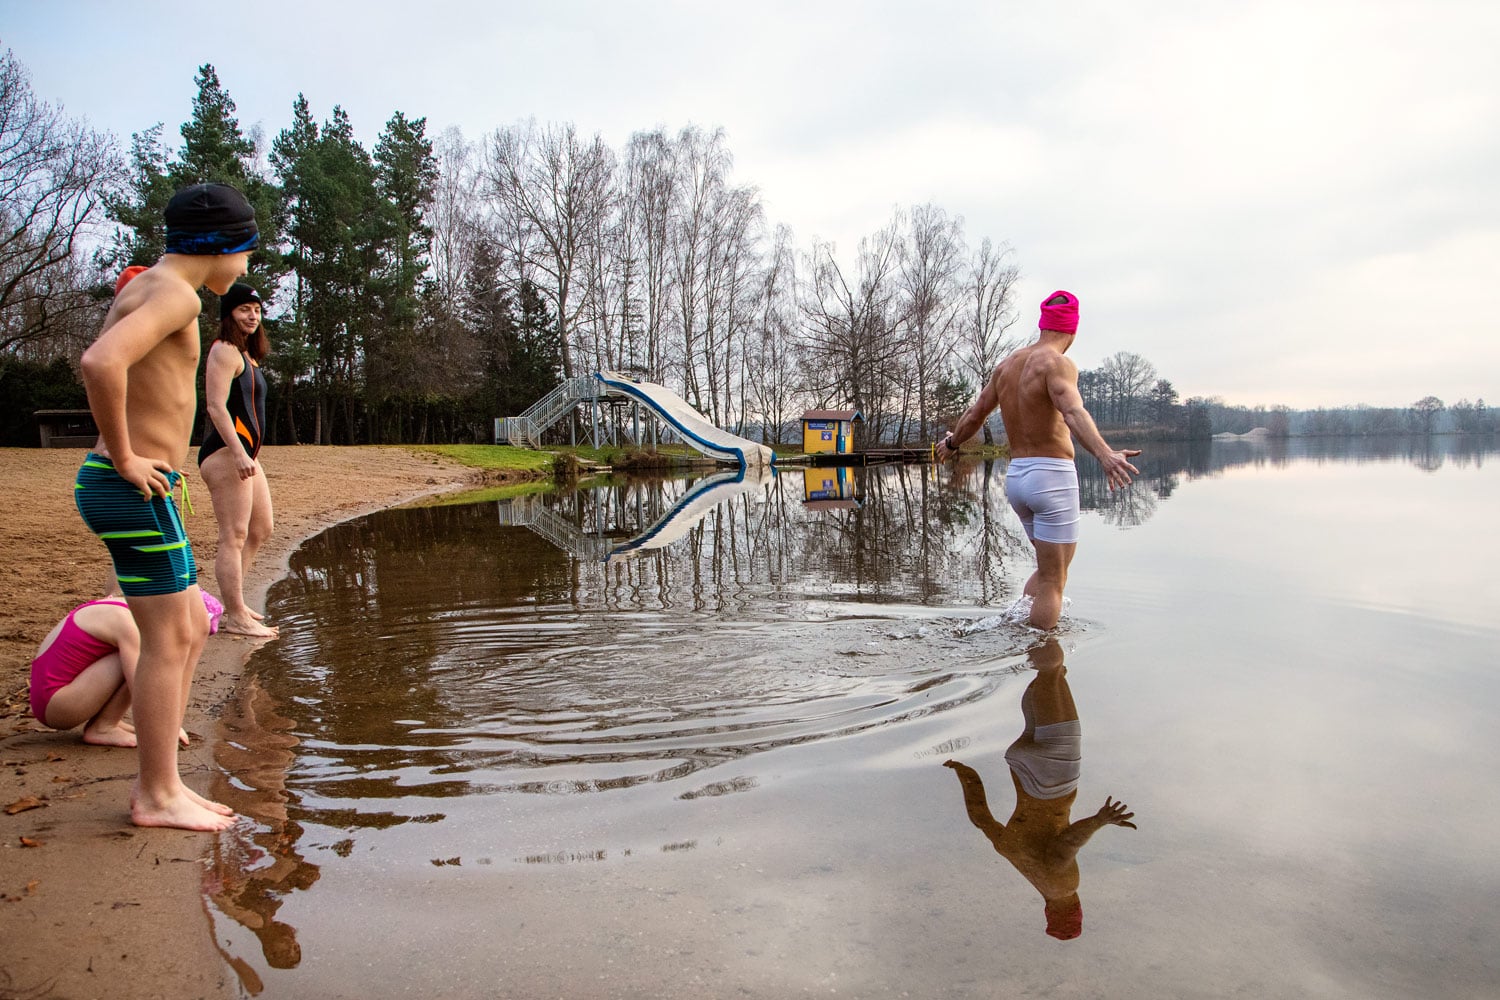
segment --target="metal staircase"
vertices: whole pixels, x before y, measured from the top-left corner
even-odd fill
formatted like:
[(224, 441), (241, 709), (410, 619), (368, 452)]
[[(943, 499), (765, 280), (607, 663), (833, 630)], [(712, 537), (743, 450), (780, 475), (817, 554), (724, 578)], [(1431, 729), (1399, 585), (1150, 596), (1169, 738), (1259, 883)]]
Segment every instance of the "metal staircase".
[(498, 429), (500, 438), (514, 445), (537, 448), (541, 446), (541, 434), (583, 402), (591, 402), (604, 398), (616, 397), (623, 394), (609, 388), (593, 376), (579, 376), (567, 379), (517, 417), (502, 418)]
[[(697, 450), (723, 464), (770, 465), (776, 459), (771, 449), (717, 427), (680, 397), (663, 386), (611, 371), (566, 379), (519, 416), (496, 419), (496, 441), (539, 449), (543, 433), (578, 407), (587, 404), (591, 411), (589, 439), (597, 446), (601, 444), (600, 403), (608, 400), (611, 407), (631, 403), (635, 410), (635, 431), (631, 440), (641, 440), (640, 417), (642, 411)], [(652, 442), (656, 440), (653, 423)]]

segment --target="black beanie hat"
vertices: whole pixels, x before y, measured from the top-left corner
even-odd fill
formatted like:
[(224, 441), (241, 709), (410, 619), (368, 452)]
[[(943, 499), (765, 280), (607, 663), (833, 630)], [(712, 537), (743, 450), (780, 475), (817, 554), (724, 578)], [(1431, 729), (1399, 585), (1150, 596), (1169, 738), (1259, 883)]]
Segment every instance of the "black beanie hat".
[(183, 189), (175, 193), (165, 208), (166, 238), (166, 253), (198, 255), (215, 255), (241, 252), (255, 248), (258, 235), (253, 208), (242, 194), (233, 187), (222, 184), (198, 184)]
[(229, 317), (238, 306), (252, 302), (259, 305), (262, 301), (258, 292), (253, 286), (243, 282), (235, 282), (221, 298), (221, 307), (220, 311), (221, 319)]

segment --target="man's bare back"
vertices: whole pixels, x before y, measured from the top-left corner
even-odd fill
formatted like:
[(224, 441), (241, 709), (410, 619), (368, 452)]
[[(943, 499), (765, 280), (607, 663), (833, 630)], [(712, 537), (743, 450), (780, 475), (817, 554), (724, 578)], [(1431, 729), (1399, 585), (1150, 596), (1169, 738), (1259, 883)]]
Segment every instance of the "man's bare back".
[(1058, 352), (1039, 343), (1019, 350), (998, 365), (991, 377), (997, 403), (1000, 408), (1012, 457), (1050, 457), (1070, 459), (1074, 457), (1074, 449), (1068, 428), (1054, 400), (1051, 386), (1054, 380), (1077, 386), (1077, 370), (1073, 362)]

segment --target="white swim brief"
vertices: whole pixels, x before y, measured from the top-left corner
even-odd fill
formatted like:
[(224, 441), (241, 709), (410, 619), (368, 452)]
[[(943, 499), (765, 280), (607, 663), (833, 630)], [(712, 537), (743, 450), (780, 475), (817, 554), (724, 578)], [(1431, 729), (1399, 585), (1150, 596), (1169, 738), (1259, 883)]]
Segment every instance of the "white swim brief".
[(1076, 543), (1080, 536), (1080, 501), (1076, 466), (1071, 459), (1045, 457), (1013, 458), (1007, 466), (1005, 488), (1008, 501), (1020, 519), (1028, 537), (1033, 540), (1061, 544)]
[(1075, 720), (1035, 727), (1032, 734), (1022, 736), (1009, 747), (1004, 757), (1026, 793), (1038, 799), (1056, 799), (1076, 790), (1081, 776), (1081, 722)]

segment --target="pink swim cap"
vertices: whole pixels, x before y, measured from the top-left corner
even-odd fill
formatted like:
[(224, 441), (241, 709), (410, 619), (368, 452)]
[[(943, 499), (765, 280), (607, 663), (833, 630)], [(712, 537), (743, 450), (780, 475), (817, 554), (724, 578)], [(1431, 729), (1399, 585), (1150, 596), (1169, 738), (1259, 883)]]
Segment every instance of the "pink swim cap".
[(209, 634), (213, 634), (217, 632), (221, 618), (225, 610), (221, 602), (213, 595), (206, 590), (200, 590), (201, 596), (210, 621)]
[(1060, 940), (1071, 940), (1080, 936), (1082, 932), (1083, 916), (1081, 904), (1075, 897), (1071, 902), (1055, 906), (1049, 902), (1046, 908), (1047, 935)]
[[(1045, 298), (1040, 308), (1040, 317), (1039, 328), (1043, 330), (1051, 330), (1075, 335), (1077, 329), (1079, 304), (1078, 299), (1068, 291), (1058, 290)], [(1060, 297), (1065, 298), (1065, 302), (1049, 305), (1051, 301)]]

